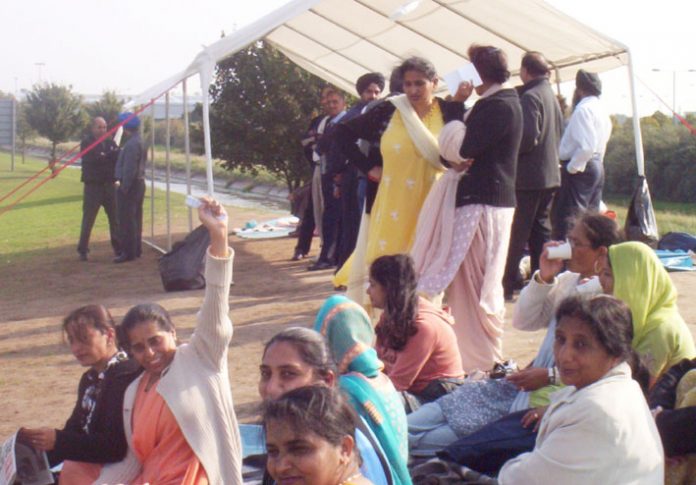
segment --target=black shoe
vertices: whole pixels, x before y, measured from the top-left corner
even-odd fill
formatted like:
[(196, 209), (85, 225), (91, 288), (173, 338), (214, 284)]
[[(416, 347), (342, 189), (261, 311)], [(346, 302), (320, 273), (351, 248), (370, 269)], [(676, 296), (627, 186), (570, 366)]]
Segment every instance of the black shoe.
[(125, 255), (127, 254), (122, 254), (117, 257), (113, 259), (113, 263), (119, 264), (122, 263), (134, 260), (135, 258)]
[(330, 269), (334, 267), (334, 265), (329, 262), (323, 261), (318, 261), (312, 265), (308, 267), (308, 271), (318, 271), (323, 270)]
[(88, 258), (87, 253), (79, 253), (79, 260), (83, 262), (89, 261), (88, 260)]
[(305, 258), (306, 255), (298, 251), (295, 251), (291, 259), (291, 261), (297, 261), (302, 259)]

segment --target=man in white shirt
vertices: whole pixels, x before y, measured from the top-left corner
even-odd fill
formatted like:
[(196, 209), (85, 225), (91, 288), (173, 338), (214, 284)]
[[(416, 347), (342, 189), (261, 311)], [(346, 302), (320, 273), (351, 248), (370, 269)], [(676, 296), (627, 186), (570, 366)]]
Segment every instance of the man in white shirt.
[(604, 182), (603, 158), (612, 129), (612, 123), (599, 98), (601, 94), (601, 82), (597, 74), (579, 70), (576, 76), (576, 88), (574, 96), (576, 103), (568, 125), (560, 142), (559, 153), (561, 160), (561, 186), (557, 194), (551, 214), (554, 240), (564, 240), (569, 227), (569, 219), (580, 210), (599, 210)]

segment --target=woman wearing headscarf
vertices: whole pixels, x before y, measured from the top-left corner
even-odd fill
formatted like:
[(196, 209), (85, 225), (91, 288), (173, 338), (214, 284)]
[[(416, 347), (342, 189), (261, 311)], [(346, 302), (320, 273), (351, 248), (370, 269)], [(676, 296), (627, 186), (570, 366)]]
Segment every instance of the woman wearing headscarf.
[[(440, 161), (437, 137), (443, 125), (448, 121), (462, 118), (464, 109), (462, 101), (447, 102), (433, 96), (438, 83), (436, 70), (430, 62), (423, 58), (413, 57), (403, 62), (399, 69), (405, 94), (391, 97), (363, 115), (348, 122), (339, 124), (336, 131), (337, 143), (350, 162), (379, 185), (373, 204), (367, 201), (366, 212), (371, 217), (360, 225), (367, 225), (369, 229), (359, 231), (366, 234), (366, 243), (359, 238), (351, 262), (347, 296), (360, 303), (366, 303), (364, 291), (367, 284), (367, 272), (372, 261), (382, 255), (408, 252), (414, 240), (417, 220), (422, 205), (433, 183), (445, 168)], [(379, 142), (379, 150), (371, 150), (365, 155), (356, 144), (360, 138), (370, 143)]]
[(325, 337), (339, 373), (339, 386), (345, 393), (358, 414), (366, 421), (379, 442), (390, 464), (394, 483), (403, 484), (411, 484), (407, 467), (408, 449), (406, 416), (400, 397), (390, 380), (382, 371), (384, 365), (378, 358), (373, 345), (375, 334), (369, 317), (366, 312), (360, 305), (341, 295), (336, 295), (327, 299), (321, 308), (316, 318), (314, 328)]
[(679, 312), (677, 305), (677, 292), (667, 272), (652, 249), (643, 243), (633, 241), (611, 246), (600, 273), (600, 281), (605, 292), (611, 294), (627, 303), (631, 309), (634, 329), (633, 346), (648, 368), (653, 379), (659, 378), (662, 373), (682, 360), (696, 358), (696, 351), (691, 333)]
[[(506, 83), (510, 75), (505, 54), (497, 47), (472, 45), (467, 53), (484, 83), (475, 88), (480, 98), (464, 117), (464, 123), (455, 120), (441, 130), (440, 153), (453, 167), (438, 185), (446, 188), (440, 202), (426, 201), (418, 223), (418, 237), (412, 251), (419, 277), (419, 291), (434, 299), (447, 289), (447, 299), (456, 322), (455, 329), (465, 371), (489, 370), (496, 361), (502, 360), (502, 336), (505, 306), (502, 283), (515, 204), (515, 184), (517, 157), (522, 135), (522, 112), (517, 92)], [(441, 191), (432, 190), (433, 197)]]

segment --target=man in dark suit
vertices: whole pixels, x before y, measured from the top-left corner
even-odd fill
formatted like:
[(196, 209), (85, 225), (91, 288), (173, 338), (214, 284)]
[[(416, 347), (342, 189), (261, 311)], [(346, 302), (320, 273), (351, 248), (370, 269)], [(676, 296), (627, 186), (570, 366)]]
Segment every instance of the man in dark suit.
[(519, 91), (523, 115), (523, 135), (519, 153), (516, 180), (516, 193), (517, 203), (512, 226), (510, 242), (503, 283), (506, 299), (511, 299), (514, 290), (520, 287), (519, 265), (526, 244), (529, 244), (532, 272), (538, 269), (540, 256), (544, 243), (550, 239), (551, 229), (549, 214), (554, 194), (560, 185), (559, 156), (558, 151), (563, 125), (563, 116), (549, 81), (550, 67), (543, 55), (537, 52), (528, 52), (522, 59), (520, 76), (524, 84)]

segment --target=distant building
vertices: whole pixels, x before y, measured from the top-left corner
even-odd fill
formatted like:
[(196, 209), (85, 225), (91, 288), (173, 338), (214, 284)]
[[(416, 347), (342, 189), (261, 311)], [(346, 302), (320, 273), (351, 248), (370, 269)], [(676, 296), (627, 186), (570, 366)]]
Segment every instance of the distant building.
[[(183, 97), (180, 95), (170, 95), (170, 118), (175, 119), (182, 118), (184, 111)], [(163, 96), (155, 102), (155, 120), (165, 120), (165, 101)], [(197, 104), (202, 102), (202, 97), (199, 95), (188, 95), (187, 103), (188, 105), (188, 112), (191, 113)], [(101, 99), (102, 95), (86, 94), (82, 95), (84, 103), (92, 103)], [(132, 99), (130, 95), (117, 94), (118, 98), (126, 102)], [(143, 114), (143, 116), (150, 116), (150, 107)]]

